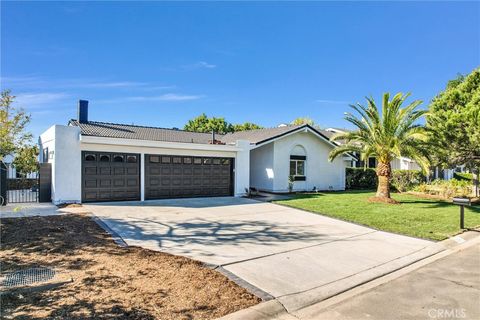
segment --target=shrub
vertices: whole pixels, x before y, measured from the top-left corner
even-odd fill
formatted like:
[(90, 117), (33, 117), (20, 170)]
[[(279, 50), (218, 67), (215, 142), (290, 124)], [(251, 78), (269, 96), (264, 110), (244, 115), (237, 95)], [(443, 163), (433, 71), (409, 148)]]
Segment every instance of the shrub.
[[(378, 182), (375, 169), (369, 168), (366, 169), (362, 168), (346, 168), (346, 189), (376, 189)], [(401, 192), (412, 189), (413, 187), (418, 185), (426, 180), (425, 176), (419, 170), (394, 170), (392, 176), (392, 187)]]
[(426, 177), (421, 171), (417, 170), (394, 170), (392, 176), (391, 184), (393, 188), (400, 192), (404, 192), (412, 189), (416, 186), (420, 185), (421, 183), (426, 181)]
[(346, 189), (375, 189), (377, 186), (377, 178), (375, 169), (366, 168), (368, 169), (360, 168), (346, 168)]
[(424, 183), (414, 188), (414, 190), (418, 192), (434, 195), (440, 196), (447, 199), (457, 196), (464, 197), (472, 195), (472, 189), (471, 182), (466, 180), (458, 180), (454, 179), (448, 180), (441, 180), (437, 179), (428, 184)]
[(469, 173), (460, 173), (454, 172), (453, 178), (457, 180), (460, 180), (473, 181), (473, 174)]

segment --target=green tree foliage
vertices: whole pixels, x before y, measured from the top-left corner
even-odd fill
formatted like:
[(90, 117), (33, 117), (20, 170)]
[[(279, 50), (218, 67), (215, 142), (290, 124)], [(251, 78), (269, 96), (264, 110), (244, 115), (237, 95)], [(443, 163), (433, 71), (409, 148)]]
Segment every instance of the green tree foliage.
[(460, 76), (456, 79), (449, 81), (445, 90), (435, 97), (432, 101), (429, 107), (429, 114), (427, 118), (427, 127), (431, 131), (430, 142), (434, 155), (436, 156), (437, 164), (452, 167), (458, 165), (466, 165), (470, 170), (480, 167), (480, 69), (477, 69), (467, 76)]
[(264, 128), (256, 124), (250, 122), (246, 122), (242, 124), (233, 124), (232, 126), (232, 130), (233, 132), (242, 131), (252, 130)]
[(15, 154), (17, 150), (31, 143), (32, 138), (32, 134), (26, 131), (26, 127), (30, 121), (30, 116), (23, 109), (12, 106), (15, 96), (12, 96), (10, 90), (1, 91), (0, 104), (0, 161), (2, 161), (5, 156)]
[(37, 162), (39, 152), (38, 147), (34, 145), (35, 146), (27, 146), (18, 148), (15, 154), (15, 158), (13, 162), (13, 165), (18, 173), (23, 177), (26, 177), (30, 173), (37, 171), (38, 167), (38, 160)]
[(475, 70), (467, 76), (460, 76), (455, 79), (448, 82), (446, 89), (434, 98), (431, 103), (429, 109), (429, 115), (427, 118), (427, 126), (431, 132), (430, 139), (430, 143), (438, 165), (446, 167), (453, 167), (457, 165), (464, 165), (474, 173), (474, 192), (477, 196), (480, 192), (478, 185), (480, 166), (480, 68)]
[(424, 172), (428, 172), (430, 162), (426, 145), (427, 135), (423, 126), (417, 123), (425, 114), (426, 110), (416, 110), (423, 101), (417, 100), (402, 108), (403, 103), (410, 96), (397, 93), (391, 100), (388, 92), (383, 95), (381, 113), (372, 97), (367, 99), (367, 106), (358, 103), (350, 106), (359, 114), (346, 113), (345, 120), (353, 124), (357, 129), (350, 132), (335, 134), (331, 140), (345, 140), (345, 144), (339, 145), (332, 150), (329, 156), (330, 161), (347, 152), (356, 152), (361, 155), (361, 160), (365, 160), (371, 157), (376, 157), (378, 162), (376, 171), (378, 182), (376, 197), (388, 202), (392, 202), (390, 195), (390, 185), (392, 176), (391, 161), (398, 157), (404, 156), (415, 160), (422, 168)]
[(316, 124), (315, 123), (314, 120), (309, 117), (299, 117), (295, 119), (291, 122), (291, 125), (298, 125), (307, 124), (312, 126)]
[(255, 123), (246, 122), (243, 124), (232, 124), (228, 122), (222, 117), (208, 117), (204, 112), (199, 116), (198, 116), (193, 119), (188, 121), (186, 125), (184, 126), (184, 130), (188, 131), (197, 132), (202, 132), (206, 133), (214, 131), (217, 133), (224, 134), (230, 132), (249, 130), (263, 128)]

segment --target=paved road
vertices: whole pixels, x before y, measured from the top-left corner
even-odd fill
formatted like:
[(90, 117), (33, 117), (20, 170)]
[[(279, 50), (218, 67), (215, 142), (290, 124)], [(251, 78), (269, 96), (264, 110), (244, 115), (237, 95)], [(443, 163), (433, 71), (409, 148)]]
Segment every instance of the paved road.
[(278, 299), (289, 311), (298, 309), (362, 282), (389, 272), (433, 253), (431, 248), (432, 242), (378, 231), (372, 229), (287, 207), (240, 198), (225, 197), (167, 200), (139, 203), (114, 203), (90, 205), (84, 207), (101, 218), (104, 223), (122, 237), (128, 245), (134, 245), (188, 257), (218, 266), (264, 292), (268, 296)]
[(476, 320), (480, 319), (480, 243), (457, 253), (452, 254), (444, 258), (427, 265), (399, 278), (335, 305), (315, 314), (311, 314), (311, 319), (346, 320), (358, 319), (381, 320), (462, 319), (469, 319)]

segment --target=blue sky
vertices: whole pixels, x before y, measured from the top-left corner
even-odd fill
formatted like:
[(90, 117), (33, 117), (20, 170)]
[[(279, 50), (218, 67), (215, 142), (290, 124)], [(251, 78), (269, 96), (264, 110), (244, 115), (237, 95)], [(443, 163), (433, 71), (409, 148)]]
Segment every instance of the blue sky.
[(350, 103), (362, 101), (364, 96), (371, 95), (380, 100), (381, 92), (412, 92), (412, 98), (428, 101), (459, 73), (468, 73), (480, 65), (480, 2), (259, 2), (199, 2), (1, 2), (1, 89), (10, 88), (18, 97), (18, 104), (30, 111), (33, 118), (30, 128), (36, 136), (53, 124), (65, 124), (71, 118), (75, 118), (78, 98), (90, 100), (90, 120), (167, 127), (182, 127), (187, 120), (203, 112), (213, 116), (223, 116), (230, 122), (255, 122), (265, 126), (275, 126), (301, 116), (309, 116), (322, 126), (347, 127), (342, 118)]

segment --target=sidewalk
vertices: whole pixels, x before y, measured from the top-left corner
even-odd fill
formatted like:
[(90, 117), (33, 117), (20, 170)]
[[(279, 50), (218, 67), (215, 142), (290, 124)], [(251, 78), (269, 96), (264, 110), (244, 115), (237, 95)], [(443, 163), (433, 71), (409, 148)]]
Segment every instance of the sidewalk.
[(442, 319), (480, 319), (480, 242), (476, 244), (440, 259), (398, 278), (324, 309), (314, 306), (295, 315), (301, 319), (325, 319), (334, 320), (369, 319), (373, 320)]

